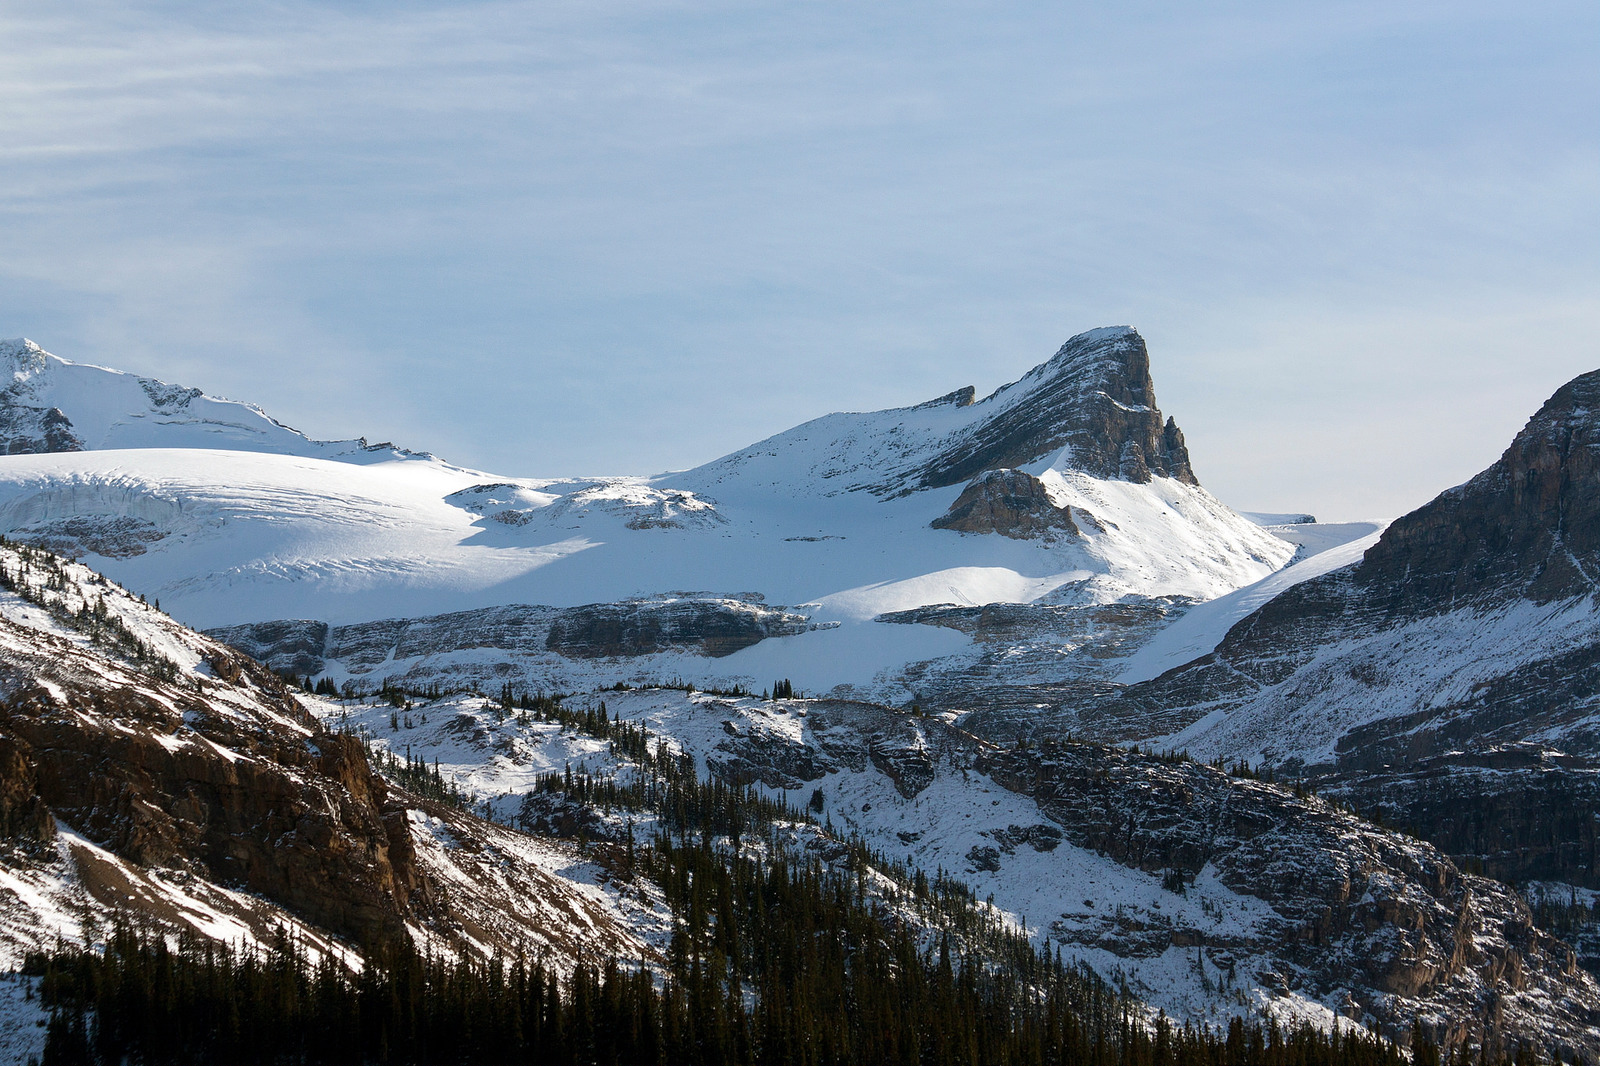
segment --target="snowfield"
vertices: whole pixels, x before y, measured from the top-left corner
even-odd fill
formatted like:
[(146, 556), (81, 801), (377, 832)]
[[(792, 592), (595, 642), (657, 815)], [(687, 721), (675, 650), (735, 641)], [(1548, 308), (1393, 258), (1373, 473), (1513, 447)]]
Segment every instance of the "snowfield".
[[(969, 390), (895, 411), (830, 414), (692, 470), (646, 477), (509, 477), (458, 468), (427, 455), (359, 442), (313, 442), (251, 406), (116, 371), (64, 361), (25, 341), (0, 342), (0, 432), (12, 454), (0, 455), (0, 534), (86, 561), (197, 629), (301, 618), (337, 626), (521, 605), (564, 606), (716, 597), (788, 608), (809, 621), (806, 632), (773, 637), (724, 657), (678, 652), (592, 666), (531, 647), (461, 650), (425, 669), (474, 676), (513, 655), (524, 678), (560, 688), (616, 677), (750, 683), (784, 675), (807, 687), (909, 699), (919, 664), (941, 661), (955, 668), (982, 658), (973, 636), (943, 626), (877, 623), (878, 616), (936, 605), (1038, 604), (1076, 606), (1158, 600), (1170, 606), (1215, 599), (1272, 575), (1302, 553), (1316, 526), (1266, 530), (1177, 475), (1130, 479), (1086, 473), (1073, 445), (1053, 445), (1025, 467), (1081, 534), (1028, 538), (931, 528), (965, 489), (928, 474), (999, 434), (1058, 441), (1062, 426), (1028, 421), (1041, 411), (1069, 423), (1148, 373), (1138, 334), (1120, 327), (1082, 334), (1029, 374), (975, 403)], [(1153, 408), (1116, 402), (1118, 412), (1160, 420)], [(339, 681), (351, 676), (330, 653), (327, 671)]]
[[(681, 590), (729, 594), (758, 591), (771, 603), (819, 605), (818, 620), (857, 620), (928, 603), (1113, 602), (1124, 597), (1176, 595), (1206, 600), (1264, 577), (1289, 560), (1295, 548), (1235, 516), (1203, 491), (1166, 478), (1147, 486), (1098, 481), (1071, 471), (1046, 470), (1046, 482), (1063, 504), (1092, 511), (1106, 527), (1083, 538), (1045, 543), (929, 528), (959, 494), (959, 486), (885, 501), (865, 493), (773, 499), (678, 497), (641, 479), (613, 479), (604, 483), (526, 482), (500, 495), (540, 506), (486, 510), (483, 486), (511, 483), (433, 461), (400, 460), (360, 465), (296, 456), (189, 449), (146, 449), (0, 457), (0, 527), (13, 536), (80, 553), (119, 581), (160, 600), (174, 616), (200, 628), (285, 617), (314, 617), (334, 623), (434, 614), (506, 603), (577, 605)], [(679, 516), (713, 508), (718, 520), (685, 524)]]

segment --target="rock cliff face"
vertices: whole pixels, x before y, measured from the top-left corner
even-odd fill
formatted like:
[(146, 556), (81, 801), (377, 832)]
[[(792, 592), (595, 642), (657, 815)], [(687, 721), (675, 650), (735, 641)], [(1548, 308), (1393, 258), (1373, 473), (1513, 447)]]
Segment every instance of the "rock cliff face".
[[(995, 405), (997, 412), (958, 435), (920, 468), (917, 480), (922, 488), (958, 484), (983, 471), (1025, 466), (1066, 447), (1073, 467), (1096, 477), (1145, 483), (1158, 475), (1197, 485), (1181, 431), (1170, 418), (1164, 422), (1156, 404), (1145, 341), (1133, 329), (1101, 329), (1072, 338), (1049, 360), (1015, 385), (1004, 388), (981, 403)], [(1026, 389), (1026, 402), (1006, 405), (1006, 392)]]
[(357, 740), (324, 732), (291, 698), (276, 677), (237, 653), (216, 645), (210, 667), (215, 680), (182, 687), (123, 669), (107, 683), (104, 665), (64, 639), (51, 639), (7, 619), (0, 619), (6, 653), (0, 661), (0, 728), (12, 753), (32, 769), (33, 800), (81, 834), (137, 865), (176, 868), (270, 898), (318, 925), (364, 943), (395, 935), (427, 892), (416, 870), (403, 810), (369, 767)]
[(0, 965), (12, 965), (18, 953), (79, 932), (74, 916), (134, 912), (142, 920), (219, 939), (266, 942), (277, 924), (293, 927), (312, 949), (341, 957), (401, 936), (445, 952), (528, 951), (567, 967), (588, 953), (647, 955), (651, 950), (598, 899), (540, 867), (539, 843), (393, 788), (374, 772), (361, 739), (323, 727), (271, 671), (224, 645), (191, 632), (80, 565), (0, 544), (0, 587), (0, 610)]
[(1392, 524), (1359, 563), (1290, 588), (1233, 627), (1214, 652), (1164, 676), (1070, 711), (1071, 728), (1108, 739), (1163, 738), (1200, 756), (1270, 762), (1412, 830), (1501, 877), (1596, 882), (1592, 823), (1600, 811), (1593, 782), (1600, 744), (1600, 478), (1600, 371), (1576, 378), (1554, 394), (1490, 469)]
[(353, 674), (366, 674), (386, 664), (400, 664), (393, 674), (425, 683), (429, 659), (485, 649), (526, 656), (547, 653), (569, 660), (643, 656), (674, 649), (718, 658), (772, 637), (804, 633), (810, 624), (806, 615), (745, 600), (710, 597), (686, 597), (562, 608), (515, 605), (412, 619), (394, 619), (332, 627), (314, 620), (285, 620), (219, 628), (208, 633), (277, 669), (300, 674), (320, 674), (331, 661)]
[(1056, 507), (1042, 481), (1023, 471), (1004, 469), (985, 472), (974, 479), (952, 505), (949, 512), (931, 521), (934, 528), (973, 533), (996, 533), (1017, 539), (1028, 539), (1061, 535), (1076, 536), (1079, 531), (1068, 508)]
[(802, 615), (746, 602), (689, 600), (660, 603), (597, 604), (563, 610), (552, 620), (544, 647), (574, 659), (644, 655), (672, 649), (683, 649), (714, 657), (727, 655), (772, 636), (793, 635), (806, 631), (808, 618)]
[(1557, 391), (1517, 436), (1498, 462), (1470, 481), (1393, 523), (1356, 569), (1354, 579), (1378, 610), (1396, 614), (1417, 614), (1453, 609), (1460, 601), (1513, 594), (1541, 603), (1594, 593), (1600, 571), (1600, 370), (1577, 377)]

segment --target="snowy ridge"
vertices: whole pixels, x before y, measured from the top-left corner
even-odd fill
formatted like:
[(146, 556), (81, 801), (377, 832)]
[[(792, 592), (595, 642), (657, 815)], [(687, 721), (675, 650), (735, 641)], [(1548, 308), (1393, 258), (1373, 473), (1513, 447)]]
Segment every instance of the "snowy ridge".
[[(1054, 358), (977, 404), (962, 390), (927, 405), (863, 415), (829, 415), (698, 469), (650, 478), (545, 479), (495, 477), (427, 461), (364, 453), (360, 464), (328, 455), (241, 404), (207, 417), (212, 400), (126, 375), (64, 363), (34, 349), (17, 349), (17, 394), (34, 406), (60, 401), (77, 427), (97, 426), (93, 451), (0, 456), (0, 533), (85, 559), (193, 625), (210, 628), (299, 617), (336, 625), (528, 604), (558, 607), (685, 595), (758, 598), (806, 608), (813, 630), (778, 647), (746, 650), (709, 670), (663, 662), (648, 668), (658, 676), (747, 679), (772, 671), (891, 696), (897, 672), (953, 651), (950, 632), (883, 631), (877, 616), (933, 604), (980, 605), (999, 602), (1097, 604), (1161, 598), (1211, 599), (1270, 575), (1291, 560), (1296, 548), (1227, 508), (1195, 483), (1179, 433), (1154, 407), (1143, 340), (1121, 326), (1075, 336)], [(982, 459), (1013, 462), (1041, 481), (1071, 536), (1020, 538), (932, 528), (960, 494), (961, 470)], [(51, 388), (87, 374), (103, 397), (132, 390), (98, 406)], [(214, 443), (223, 423), (251, 426), (245, 451), (191, 446)], [(111, 416), (141, 396), (147, 407), (136, 417)], [(165, 446), (123, 450), (110, 445), (158, 442)]]
[(23, 338), (0, 341), (0, 428), (19, 421), (31, 428), (51, 410), (64, 417), (53, 424), (55, 448), (37, 432), (10, 434), (3, 452), (24, 452), (142, 448), (199, 448), (270, 452), (364, 463), (432, 457), (399, 449), (388, 443), (369, 445), (365, 439), (346, 441), (314, 441), (271, 418), (255, 405), (208, 396), (200, 391), (97, 366), (72, 362), (51, 354)]
[[(1069, 744), (1057, 754), (999, 750), (951, 727), (948, 720), (830, 699), (767, 700), (661, 690), (593, 692), (610, 716), (645, 725), (651, 736), (692, 757), (701, 772), (757, 785), (911, 866), (952, 871), (1000, 909), (1013, 927), (1116, 980), (1173, 1017), (1214, 1023), (1264, 1013), (1287, 1023), (1379, 1025), (1397, 1036), (1415, 1015), (1452, 1020), (1457, 1038), (1474, 1033), (1479, 1006), (1498, 996), (1494, 965), (1525, 922), (1526, 904), (1502, 885), (1462, 876), (1429, 845), (1373, 828), (1317, 799), (1298, 800), (1277, 786), (1233, 779), (1212, 768)], [(374, 744), (437, 762), (446, 776), (484, 798), (505, 821), (546, 817), (532, 790), (540, 775), (570, 769), (625, 780), (631, 767), (604, 743), (546, 722), (520, 720), (481, 696), (422, 701), (398, 717), (382, 704), (320, 702), (318, 714), (371, 734)], [(1578, 1019), (1600, 1002), (1600, 989), (1582, 972), (1557, 991), (1566, 948), (1547, 938), (1515, 949), (1546, 977), (1501, 1000), (1502, 1020), (1517, 1031), (1590, 1041)], [(1471, 894), (1470, 934), (1480, 962), (1447, 972), (1464, 891)], [(1303, 923), (1321, 913), (1325, 940), (1313, 951), (1303, 947)], [(1091, 765), (1114, 780), (1100, 792), (1081, 777)], [(1051, 769), (1051, 758), (1066, 760), (1067, 773)]]
[[(1130, 657), (1117, 681), (1125, 685), (1151, 679), (1213, 651), (1234, 625), (1289, 588), (1358, 561), (1381, 535), (1382, 526), (1376, 523), (1347, 523), (1338, 533), (1377, 527), (1346, 541), (1322, 549), (1309, 557), (1242, 589), (1196, 605)], [(1307, 524), (1292, 528), (1315, 530), (1314, 526)], [(1326, 535), (1316, 538), (1322, 542), (1332, 538)]]

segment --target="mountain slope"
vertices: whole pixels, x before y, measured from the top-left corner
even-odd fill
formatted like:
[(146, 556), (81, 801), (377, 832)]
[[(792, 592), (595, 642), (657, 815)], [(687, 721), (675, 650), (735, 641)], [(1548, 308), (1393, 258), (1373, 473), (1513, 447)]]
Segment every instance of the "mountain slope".
[[(611, 720), (636, 726), (721, 781), (758, 786), (908, 867), (953, 872), (1040, 944), (1124, 982), (1139, 998), (1177, 1018), (1215, 1022), (1261, 1012), (1285, 1022), (1335, 1026), (1341, 1017), (1407, 1042), (1416, 1017), (1432, 1040), (1449, 1047), (1531, 1041), (1546, 1051), (1599, 1050), (1600, 987), (1573, 964), (1571, 948), (1533, 927), (1526, 903), (1502, 884), (1465, 874), (1430, 845), (1368, 824), (1324, 801), (1199, 764), (1081, 743), (1003, 749), (953, 727), (947, 718), (834, 699), (769, 700), (646, 688), (598, 693)], [(460, 694), (418, 703), (396, 724), (383, 704), (327, 705), (324, 716), (345, 715), (382, 745), (430, 759), (490, 800), (499, 816), (539, 829), (600, 838), (617, 832), (614, 815), (584, 806), (581, 787), (550, 788), (548, 776), (569, 753), (549, 751), (550, 724), (517, 716), (490, 698)], [(595, 744), (570, 756), (569, 770), (589, 780), (627, 781), (631, 770), (615, 750)]]
[[(498, 479), (432, 461), (333, 462), (267, 426), (255, 446), (289, 453), (172, 447), (0, 456), (0, 532), (85, 559), (194, 625), (216, 628), (302, 619), (335, 628), (521, 606), (564, 609), (627, 601), (682, 602), (686, 618), (716, 602), (760, 602), (803, 616), (806, 625), (724, 656), (635, 654), (639, 674), (748, 682), (781, 675), (892, 700), (919, 698), (918, 664), (958, 656), (976, 664), (991, 649), (948, 627), (878, 624), (882, 615), (942, 604), (1035, 603), (1069, 608), (1156, 600), (1170, 606), (1221, 595), (1267, 576), (1290, 560), (1296, 548), (1228, 509), (1198, 485), (1178, 432), (1155, 407), (1145, 343), (1132, 329), (1083, 333), (1022, 379), (973, 404), (968, 390), (912, 409), (827, 416), (695, 470), (649, 478)], [(525, 665), (526, 646), (494, 645), (488, 615), (453, 653), (477, 651), (473, 670), (505, 667), (528, 684), (567, 688), (590, 675), (559, 654)], [(141, 380), (36, 356), (45, 369), (19, 380), (34, 408), (58, 399), (74, 427), (94, 421), (38, 382), (81, 373), (145, 394)], [(1066, 649), (1036, 658), (1050, 679), (1072, 666), (1103, 672), (1102, 665)], [(113, 422), (96, 446), (136, 438), (165, 415)], [(371, 670), (323, 649), (315, 653), (341, 678)], [(160, 424), (161, 441), (193, 441), (201, 430)], [(432, 667), (411, 661), (386, 671), (419, 679)]]
[(415, 456), (386, 443), (370, 445), (363, 439), (351, 441), (314, 441), (274, 420), (253, 405), (208, 396), (199, 391), (96, 366), (71, 362), (53, 355), (26, 339), (0, 341), (0, 455), (155, 447), (259, 451), (369, 463)]
[(569, 875), (584, 865), (569, 847), (525, 838), (397, 789), (374, 772), (359, 738), (323, 727), (273, 674), (226, 646), (193, 633), (89, 570), (36, 551), (0, 545), (0, 892), (0, 966), (14, 967), (24, 952), (46, 948), (60, 935), (75, 940), (116, 912), (230, 943), (268, 944), (277, 925), (301, 931), (308, 949), (346, 960), (398, 936), (439, 951), (472, 955), (539, 948), (559, 969), (595, 951), (645, 958), (655, 951), (640, 934), (649, 930), (617, 894)]
[(1358, 562), (1288, 588), (1230, 629), (1215, 651), (1080, 714), (1075, 727), (1110, 737), (1158, 737), (1198, 755), (1272, 763), (1306, 774), (1506, 877), (1594, 882), (1600, 741), (1600, 371), (1578, 377), (1555, 393), (1490, 469), (1392, 524)]

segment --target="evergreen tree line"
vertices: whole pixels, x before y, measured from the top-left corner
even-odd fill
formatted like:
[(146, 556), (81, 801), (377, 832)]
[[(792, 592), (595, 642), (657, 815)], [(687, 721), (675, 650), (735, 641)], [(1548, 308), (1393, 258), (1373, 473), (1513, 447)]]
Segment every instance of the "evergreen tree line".
[[(161, 681), (172, 682), (179, 673), (178, 665), (129, 629), (122, 619), (107, 608), (103, 597), (97, 597), (91, 602), (87, 589), (77, 588), (82, 598), (76, 611), (67, 607), (67, 588), (76, 584), (67, 574), (61, 558), (48, 551), (12, 543), (0, 535), (0, 548), (9, 548), (17, 554), (18, 566), (12, 570), (0, 562), (0, 588), (47, 612), (56, 622), (83, 634), (94, 645), (130, 661), (135, 667)], [(96, 575), (95, 583), (105, 586), (110, 584), (103, 576)]]
[[(683, 918), (665, 976), (613, 960), (599, 967), (580, 966), (565, 980), (527, 959), (456, 960), (421, 954), (404, 942), (374, 952), (358, 975), (327, 959), (315, 965), (282, 933), (269, 950), (237, 952), (193, 936), (169, 938), (119, 923), (101, 952), (66, 947), (27, 959), (26, 971), (41, 978), (41, 998), (52, 1009), (42, 1066), (83, 1063), (391, 1064), (518, 1063), (624, 1066), (651, 1064), (907, 1064), (1157, 1066), (1403, 1066), (1401, 1052), (1369, 1035), (1232, 1022), (1224, 1032), (1140, 1021), (1132, 1005), (1091, 974), (1030, 952), (1030, 963), (998, 968), (951, 951), (946, 939), (935, 953), (921, 954), (908, 930), (890, 931), (852, 895), (813, 870), (755, 863), (730, 871), (717, 888), (719, 862), (669, 847), (652, 854)], [(1422, 1047), (1417, 1062), (1438, 1062), (1434, 1049)], [(763, 914), (766, 929), (740, 917)]]
[(473, 803), (473, 796), (452, 782), (444, 779), (439, 769), (437, 759), (431, 767), (423, 758), (412, 758), (409, 747), (402, 758), (389, 750), (369, 748), (369, 756), (375, 769), (386, 779), (413, 794), (463, 810), (469, 810)]
[[(889, 862), (856, 840), (842, 841), (801, 825), (810, 819), (784, 802), (727, 781), (698, 779), (693, 761), (658, 742), (651, 752), (644, 727), (607, 718), (603, 704), (583, 712), (519, 696), (512, 706), (604, 738), (636, 765), (626, 781), (569, 770), (540, 779), (537, 789), (586, 806), (647, 814), (652, 833), (643, 845), (626, 829), (627, 872), (659, 884), (674, 921), (664, 959), (608, 961), (561, 976), (529, 958), (455, 959), (420, 954), (409, 942), (378, 945), (359, 974), (327, 959), (315, 963), (283, 934), (265, 951), (233, 951), (188, 935), (171, 938), (118, 924), (101, 951), (65, 947), (27, 960), (52, 1013), (44, 1063), (352, 1063), (765, 1064), (809, 1066), (856, 1063), (1136, 1066), (1401, 1066), (1402, 1052), (1374, 1037), (1237, 1021), (1221, 1032), (1148, 1021), (1142, 1007), (1090, 972), (1036, 949), (942, 870), (934, 879)], [(382, 770), (409, 786), (443, 787), (435, 767), (394, 757)], [(1437, 1049), (1421, 1042), (1414, 1063), (1437, 1063)], [(817, 849), (799, 849), (800, 829)]]

